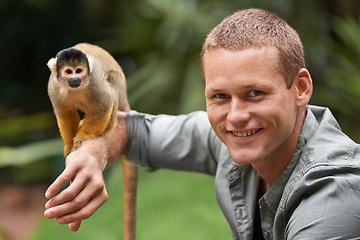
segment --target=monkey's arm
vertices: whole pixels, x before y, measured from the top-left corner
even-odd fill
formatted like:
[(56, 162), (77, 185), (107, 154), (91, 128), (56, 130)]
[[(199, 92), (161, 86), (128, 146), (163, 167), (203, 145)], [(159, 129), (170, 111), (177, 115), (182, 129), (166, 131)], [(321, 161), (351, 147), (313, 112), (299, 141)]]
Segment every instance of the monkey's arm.
[(107, 108), (104, 112), (99, 112), (97, 108), (87, 110), (86, 115), (84, 119), (81, 123), (79, 132), (76, 135), (74, 139), (74, 144), (73, 146), (76, 150), (81, 144), (84, 141), (91, 138), (95, 138), (103, 135), (113, 129), (116, 124), (116, 115), (117, 103), (114, 101), (112, 105)]
[(74, 110), (70, 110), (62, 112), (57, 112), (56, 115), (58, 126), (63, 140), (65, 145), (64, 148), (64, 156), (66, 157), (70, 152), (71, 148), (73, 144), (73, 139), (77, 133), (80, 119), (76, 109), (72, 109)]

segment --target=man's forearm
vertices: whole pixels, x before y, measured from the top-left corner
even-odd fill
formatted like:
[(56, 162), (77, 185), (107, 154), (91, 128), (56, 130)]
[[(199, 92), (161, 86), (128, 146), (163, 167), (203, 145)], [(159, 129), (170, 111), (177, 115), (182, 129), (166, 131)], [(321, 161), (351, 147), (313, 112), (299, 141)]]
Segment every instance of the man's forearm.
[(126, 154), (129, 159), (136, 164), (152, 168), (165, 168), (177, 170), (201, 172), (214, 175), (217, 167), (217, 161), (214, 156), (216, 150), (221, 143), (212, 130), (207, 118), (206, 113), (199, 111), (184, 115), (173, 116), (169, 115), (156, 115), (144, 114), (133, 111), (127, 115), (128, 137), (128, 141), (126, 144)]

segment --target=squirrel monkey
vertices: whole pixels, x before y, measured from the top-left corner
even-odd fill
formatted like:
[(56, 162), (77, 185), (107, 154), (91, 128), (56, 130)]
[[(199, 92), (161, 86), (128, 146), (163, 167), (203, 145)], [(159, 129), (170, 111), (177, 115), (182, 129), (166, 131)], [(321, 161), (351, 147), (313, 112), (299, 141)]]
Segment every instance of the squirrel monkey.
[[(79, 147), (84, 140), (94, 138), (105, 134), (114, 128), (117, 122), (117, 111), (130, 111), (130, 106), (127, 99), (125, 76), (120, 66), (112, 56), (106, 51), (98, 46), (85, 43), (81, 43), (67, 49), (60, 51), (55, 58), (50, 59), (47, 65), (51, 71), (48, 86), (48, 93), (53, 106), (60, 132), (65, 145), (64, 148), (64, 156), (67, 157), (71, 150)], [(135, 211), (137, 176), (137, 169), (135, 165), (122, 158), (122, 164), (124, 175), (124, 239), (129, 240), (135, 239)], [(78, 110), (84, 111), (85, 115), (84, 119), (80, 121)]]

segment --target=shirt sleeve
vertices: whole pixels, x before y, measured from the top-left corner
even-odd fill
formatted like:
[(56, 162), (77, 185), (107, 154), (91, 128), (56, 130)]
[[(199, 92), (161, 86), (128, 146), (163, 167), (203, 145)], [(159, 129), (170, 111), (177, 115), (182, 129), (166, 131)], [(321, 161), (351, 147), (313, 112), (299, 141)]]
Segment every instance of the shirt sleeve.
[(164, 168), (187, 171), (200, 172), (212, 175), (216, 174), (217, 162), (215, 154), (221, 144), (220, 140), (215, 135), (208, 120), (206, 112), (199, 111), (191, 113), (187, 115), (172, 116), (168, 115), (160, 115), (156, 116), (152, 115), (139, 113), (135, 111), (131, 111), (127, 116), (128, 138), (126, 149), (127, 156), (129, 160), (141, 165), (152, 168)]
[(360, 237), (360, 207), (359, 203), (360, 199), (360, 172), (358, 167), (328, 167), (324, 166), (316, 167), (316, 171), (309, 171), (299, 183), (304, 187), (297, 189), (296, 196), (297, 201), (293, 201), (292, 209), (286, 229), (286, 239), (354, 239)]

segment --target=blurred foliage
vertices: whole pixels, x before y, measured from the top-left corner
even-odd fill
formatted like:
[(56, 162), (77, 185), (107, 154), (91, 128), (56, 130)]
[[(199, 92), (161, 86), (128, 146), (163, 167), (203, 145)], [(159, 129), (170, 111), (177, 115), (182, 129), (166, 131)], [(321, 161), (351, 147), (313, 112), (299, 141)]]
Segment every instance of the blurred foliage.
[(0, 226), (0, 239), (5, 240), (11, 240), (11, 239), (5, 230)]
[(360, 43), (360, 14), (357, 20), (352, 16), (347, 16), (344, 18), (335, 17), (333, 21), (334, 29), (340, 41), (336, 46), (336, 51), (334, 51), (334, 63), (328, 72), (327, 77), (332, 91), (330, 94), (338, 97), (331, 102), (332, 108), (338, 112), (342, 113), (339, 120), (341, 121), (343, 128), (346, 128), (349, 135), (359, 142), (360, 140), (360, 122), (359, 118), (360, 114)]
[(56, 139), (52, 140), (46, 140), (39, 142), (31, 143), (14, 148), (12, 147), (0, 147), (0, 167), (19, 166), (41, 160), (58, 155), (59, 151), (62, 151), (63, 147), (63, 143), (61, 139)]
[[(47, 182), (54, 178), (54, 174), (59, 174), (60, 170), (56, 169), (59, 161), (63, 162), (63, 157), (58, 153), (63, 151), (63, 143), (61, 139), (53, 139), (51, 140), (45, 140), (26, 144), (16, 147), (0, 147), (0, 183), (14, 183), (27, 184), (37, 182)], [(48, 161), (51, 160), (58, 158), (60, 159), (56, 161)], [(63, 163), (59, 165), (63, 168)]]
[[(49, 129), (53, 128), (56, 124), (54, 116), (49, 112), (40, 112), (32, 114), (25, 115), (9, 118), (0, 121), (0, 146), (8, 145), (12, 146), (22, 144), (39, 140), (46, 138), (47, 132)], [(1, 157), (0, 160), (1, 163)]]

